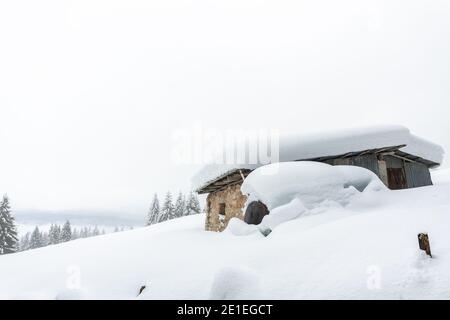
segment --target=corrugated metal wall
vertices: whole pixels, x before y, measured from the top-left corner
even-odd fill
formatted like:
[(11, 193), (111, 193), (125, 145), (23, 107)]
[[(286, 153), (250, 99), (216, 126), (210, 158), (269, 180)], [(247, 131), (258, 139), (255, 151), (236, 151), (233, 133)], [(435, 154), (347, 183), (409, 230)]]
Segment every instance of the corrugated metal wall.
[(414, 162), (405, 162), (405, 171), (407, 179), (408, 188), (412, 188), (425, 186), (432, 185), (432, 182), (430, 172), (427, 166), (423, 164)]
[[(421, 163), (405, 161), (396, 157), (389, 156), (385, 156), (386, 166), (388, 168), (404, 168), (408, 188), (412, 188), (430, 185), (432, 185), (431, 175), (427, 166)], [(380, 174), (377, 155), (373, 154), (366, 155), (341, 159), (329, 159), (323, 162), (333, 165), (352, 165), (362, 167), (370, 170), (379, 176)]]
[(394, 157), (390, 156), (386, 156), (385, 158), (388, 168), (404, 168), (407, 184), (408, 188), (422, 187), (423, 186), (432, 185), (431, 175), (429, 169), (425, 164), (414, 162), (405, 161), (401, 159)]
[(355, 157), (351, 157), (343, 159), (335, 159), (331, 161), (327, 161), (327, 163), (335, 165), (352, 165), (362, 167), (370, 170), (379, 176), (378, 161), (376, 155), (372, 154), (360, 156)]
[[(409, 188), (414, 188), (432, 185), (430, 171), (426, 165), (418, 162), (413, 162), (405, 161), (399, 158), (387, 155), (382, 158), (386, 161), (386, 168), (400, 168), (404, 169), (408, 189)], [(346, 165), (362, 167), (368, 169), (380, 177), (380, 173), (377, 155), (373, 154), (368, 154), (362, 156), (354, 157), (350, 157), (342, 159), (329, 159), (322, 161), (332, 165)]]
[(366, 155), (355, 157), (352, 158), (353, 165), (366, 168), (370, 170), (379, 176), (378, 160), (376, 155), (372, 154), (373, 155)]
[(403, 160), (400, 159), (395, 157), (389, 156), (385, 156), (384, 159), (386, 162), (387, 168), (402, 168), (404, 167)]

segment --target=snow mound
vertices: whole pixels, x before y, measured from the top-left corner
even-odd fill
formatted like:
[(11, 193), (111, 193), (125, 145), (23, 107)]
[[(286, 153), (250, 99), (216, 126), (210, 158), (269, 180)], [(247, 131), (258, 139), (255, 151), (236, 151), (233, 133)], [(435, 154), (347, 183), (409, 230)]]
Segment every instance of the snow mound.
[(438, 164), (442, 163), (443, 159), (444, 151), (441, 146), (416, 136), (412, 134), (408, 128), (400, 125), (382, 125), (380, 126), (372, 126), (329, 131), (316, 134), (303, 135), (295, 134), (285, 134), (280, 137), (280, 155), (281, 161), (304, 160), (327, 156), (334, 156), (347, 153), (387, 147), (402, 146), (401, 151), (432, 161)]
[(360, 167), (354, 166), (340, 165), (338, 166), (334, 166), (333, 168), (342, 175), (345, 180), (344, 187), (349, 187), (351, 186), (361, 192), (368, 190), (376, 191), (387, 190), (388, 189), (375, 173), (367, 169)]
[(345, 206), (348, 202), (348, 198), (353, 195), (358, 191), (362, 192), (370, 185), (373, 190), (377, 190), (385, 189), (384, 185), (375, 174), (366, 169), (352, 166), (333, 166), (318, 162), (302, 161), (300, 162), (288, 162), (273, 164), (256, 169), (247, 177), (241, 187), (241, 191), (248, 196), (248, 204), (252, 201), (262, 201), (271, 211), (276, 208), (291, 203), (295, 198), (299, 198), (306, 208), (311, 209), (316, 207), (325, 201), (333, 201)]
[(212, 286), (210, 295), (210, 299), (215, 300), (233, 300), (256, 299), (261, 298), (261, 291), (260, 276), (252, 269), (245, 267), (225, 267), (216, 273)]
[(308, 211), (303, 204), (298, 198), (294, 198), (290, 203), (283, 205), (273, 209), (270, 214), (265, 216), (263, 220), (259, 226), (259, 228), (263, 233), (267, 234), (267, 231), (270, 231), (280, 224), (287, 221), (292, 220), (300, 216)]
[(250, 225), (246, 223), (242, 220), (237, 218), (232, 218), (228, 223), (227, 227), (224, 231), (225, 233), (229, 233), (236, 236), (245, 236), (258, 232), (258, 227), (254, 225)]

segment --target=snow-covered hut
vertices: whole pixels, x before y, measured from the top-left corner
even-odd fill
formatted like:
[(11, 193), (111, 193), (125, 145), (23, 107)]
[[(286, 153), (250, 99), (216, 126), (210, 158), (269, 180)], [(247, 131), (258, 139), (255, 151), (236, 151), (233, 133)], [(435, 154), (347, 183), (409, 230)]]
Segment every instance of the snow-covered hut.
[[(411, 134), (407, 128), (400, 126), (382, 126), (347, 130), (322, 134), (302, 136), (293, 134), (280, 136), (279, 143), (279, 161), (315, 161), (322, 162), (332, 165), (352, 165), (366, 168), (374, 172), (389, 189), (400, 189), (420, 187), (432, 184), (430, 169), (439, 166), (443, 160), (444, 151), (442, 147)], [(210, 164), (201, 169), (193, 178), (192, 182), (196, 192), (200, 194), (208, 194), (206, 206), (207, 216), (205, 226), (206, 230), (221, 231), (225, 228), (229, 220), (234, 217), (245, 219), (243, 210), (246, 202), (246, 196), (241, 193), (240, 186), (247, 175), (262, 164), (228, 164), (224, 165)]]

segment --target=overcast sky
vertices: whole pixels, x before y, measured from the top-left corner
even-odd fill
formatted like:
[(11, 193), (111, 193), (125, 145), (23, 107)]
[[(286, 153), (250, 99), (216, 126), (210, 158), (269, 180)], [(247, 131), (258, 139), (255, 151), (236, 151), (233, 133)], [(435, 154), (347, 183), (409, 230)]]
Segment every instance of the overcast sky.
[(198, 166), (174, 164), (171, 160), (173, 132), (180, 129), (190, 131), (196, 123), (211, 129), (242, 128), (268, 128), (304, 132), (352, 126), (389, 123), (406, 125), (415, 133), (440, 144), (450, 151), (450, 1), (377, 1), (292, 1), (208, 0), (196, 1), (168, 0), (138, 1), (55, 0), (27, 1), (0, 1), (0, 193), (8, 192), (16, 209), (56, 210), (111, 210), (137, 214), (146, 211), (153, 192), (189, 190), (191, 176)]

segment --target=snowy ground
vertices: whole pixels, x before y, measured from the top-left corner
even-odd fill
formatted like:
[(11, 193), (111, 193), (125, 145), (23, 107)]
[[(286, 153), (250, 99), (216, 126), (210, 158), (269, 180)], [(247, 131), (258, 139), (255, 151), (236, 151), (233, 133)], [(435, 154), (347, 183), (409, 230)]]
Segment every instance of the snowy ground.
[[(450, 299), (450, 171), (435, 171), (434, 176), (435, 186), (399, 191), (384, 190), (356, 195), (347, 206), (329, 203), (309, 214), (277, 226), (267, 238), (256, 232), (237, 236), (230, 232), (218, 233), (203, 231), (204, 215), (182, 218), (142, 229), (78, 240), (63, 244), (0, 257), (0, 274), (5, 275), (0, 282), (0, 298), (58, 299), (79, 298), (85, 299), (100, 298), (136, 299), (140, 287), (145, 284), (147, 288), (139, 298), (146, 299), (270, 298), (281, 299), (313, 299), (318, 298), (337, 299)], [(417, 236), (418, 232), (429, 232), (433, 260), (418, 250)]]

